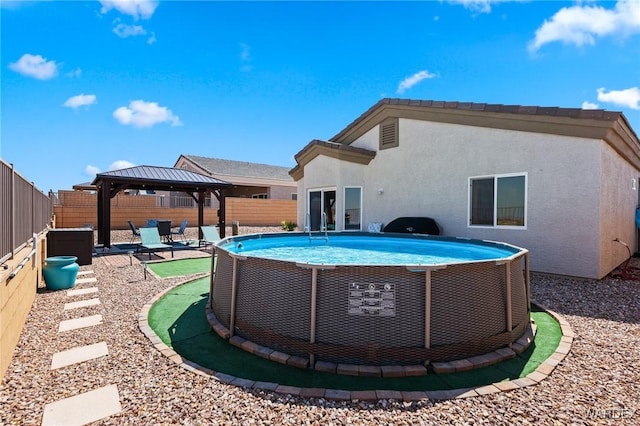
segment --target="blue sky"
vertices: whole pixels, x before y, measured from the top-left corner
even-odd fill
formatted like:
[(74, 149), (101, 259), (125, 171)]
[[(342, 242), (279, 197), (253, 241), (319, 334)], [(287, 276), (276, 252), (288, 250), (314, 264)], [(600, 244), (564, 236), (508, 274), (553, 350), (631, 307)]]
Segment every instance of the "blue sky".
[(383, 97), (546, 106), (598, 108), (623, 112), (636, 132), (640, 135), (640, 0), (596, 2), (459, 0), (414, 2), (234, 2), (121, 0), (28, 2), (0, 0), (0, 157), (43, 191), (71, 189), (72, 185), (93, 180), (96, 173), (136, 165), (173, 166), (181, 153), (293, 167), (295, 154), (313, 139), (329, 139)]

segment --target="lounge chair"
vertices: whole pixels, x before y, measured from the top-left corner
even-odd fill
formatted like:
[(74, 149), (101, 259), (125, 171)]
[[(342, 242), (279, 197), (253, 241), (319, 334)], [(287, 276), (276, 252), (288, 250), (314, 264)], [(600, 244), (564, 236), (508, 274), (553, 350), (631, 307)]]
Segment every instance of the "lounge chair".
[(161, 238), (157, 228), (139, 228), (141, 241), (140, 247), (147, 250), (149, 254), (149, 259), (151, 259), (151, 251), (171, 249), (171, 256), (173, 259), (173, 246), (161, 242)]
[(132, 232), (132, 235), (129, 244), (133, 243), (134, 240), (137, 236), (139, 239), (140, 235), (140, 231), (139, 230), (132, 221), (128, 221), (128, 223)]
[(180, 235), (184, 243), (185, 241), (186, 243), (186, 237), (185, 239), (184, 233), (188, 223), (189, 222), (185, 219), (181, 224), (179, 228), (175, 229), (171, 229), (170, 234), (171, 232), (171, 236), (176, 235)]
[(214, 244), (221, 240), (218, 230), (216, 226), (201, 226), (200, 228), (203, 234), (204, 240), (205, 245), (210, 244)]

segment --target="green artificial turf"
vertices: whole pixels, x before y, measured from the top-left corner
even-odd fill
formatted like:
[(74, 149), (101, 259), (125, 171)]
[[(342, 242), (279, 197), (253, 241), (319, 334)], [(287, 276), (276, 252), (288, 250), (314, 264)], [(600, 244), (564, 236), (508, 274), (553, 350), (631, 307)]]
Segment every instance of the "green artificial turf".
[(203, 257), (201, 258), (196, 258), (173, 260), (155, 263), (150, 263), (146, 266), (153, 271), (157, 275), (162, 278), (179, 276), (183, 276), (200, 273), (208, 273), (211, 269), (211, 257)]
[(356, 377), (319, 372), (311, 369), (300, 369), (264, 359), (250, 354), (230, 344), (212, 331), (205, 317), (205, 311), (209, 289), (209, 278), (205, 277), (187, 283), (173, 289), (153, 305), (148, 318), (149, 324), (163, 342), (170, 346), (183, 357), (204, 367), (220, 372), (247, 379), (300, 387), (313, 387), (348, 390), (373, 390), (377, 389), (398, 390), (442, 390), (475, 387), (526, 376), (553, 353), (560, 342), (561, 332), (559, 325), (550, 315), (534, 306), (531, 315), (537, 325), (537, 333), (534, 344), (516, 358), (487, 367), (461, 373), (441, 374), (429, 374), (417, 377), (393, 378)]

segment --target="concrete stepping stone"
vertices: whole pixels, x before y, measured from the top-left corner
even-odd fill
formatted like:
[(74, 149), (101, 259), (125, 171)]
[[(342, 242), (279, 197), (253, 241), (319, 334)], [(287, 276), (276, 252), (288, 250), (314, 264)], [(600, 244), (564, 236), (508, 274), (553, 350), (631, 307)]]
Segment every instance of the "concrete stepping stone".
[(77, 278), (75, 282), (75, 285), (80, 285), (88, 283), (93, 283), (97, 282), (97, 278), (93, 277), (89, 277), (85, 278)]
[(118, 413), (122, 410), (116, 385), (108, 385), (108, 386), (67, 398), (45, 405), (42, 420), (42, 426), (78, 425), (85, 425)]
[(64, 309), (62, 310), (68, 310), (98, 305), (100, 304), (100, 300), (97, 298), (93, 298), (91, 299), (83, 300), (75, 302), (67, 303), (64, 305)]
[(93, 315), (69, 320), (65, 320), (60, 322), (58, 332), (62, 332), (67, 331), (94, 326), (102, 323), (102, 315)]
[(108, 350), (106, 342), (101, 342), (95, 344), (77, 347), (64, 351), (56, 353), (53, 356), (51, 366), (52, 370), (87, 361), (108, 355)]
[(77, 275), (80, 276), (88, 275), (93, 274), (94, 274), (94, 271), (92, 270), (87, 270), (85, 271), (79, 271)]
[(67, 296), (76, 296), (94, 293), (98, 292), (98, 288), (96, 287), (92, 287), (84, 289), (68, 290), (67, 292)]

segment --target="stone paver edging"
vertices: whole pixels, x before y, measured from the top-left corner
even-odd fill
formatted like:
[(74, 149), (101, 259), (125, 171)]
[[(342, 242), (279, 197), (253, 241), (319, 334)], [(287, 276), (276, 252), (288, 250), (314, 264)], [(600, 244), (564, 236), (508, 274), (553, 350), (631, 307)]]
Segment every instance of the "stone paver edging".
[(256, 381), (237, 377), (228, 374), (217, 372), (184, 358), (161, 340), (150, 326), (148, 322), (148, 316), (152, 306), (167, 293), (177, 287), (193, 280), (191, 278), (164, 290), (156, 295), (143, 307), (138, 316), (139, 328), (149, 339), (156, 349), (179, 366), (198, 375), (209, 377), (227, 384), (245, 388), (251, 388), (304, 397), (311, 397), (342, 401), (372, 400), (390, 399), (407, 401), (434, 400), (442, 400), (473, 397), (517, 389), (535, 385), (548, 377), (569, 353), (575, 335), (569, 323), (559, 314), (546, 308), (538, 303), (531, 301), (554, 318), (560, 326), (562, 335), (560, 343), (553, 354), (539, 365), (537, 369), (525, 377), (503, 382), (499, 382), (472, 388), (467, 388), (431, 391), (362, 390), (353, 391), (336, 389), (306, 388), (283, 385), (277, 383)]

